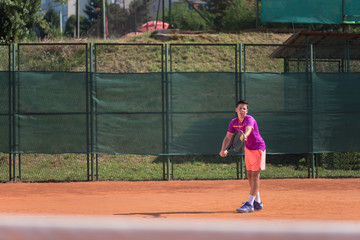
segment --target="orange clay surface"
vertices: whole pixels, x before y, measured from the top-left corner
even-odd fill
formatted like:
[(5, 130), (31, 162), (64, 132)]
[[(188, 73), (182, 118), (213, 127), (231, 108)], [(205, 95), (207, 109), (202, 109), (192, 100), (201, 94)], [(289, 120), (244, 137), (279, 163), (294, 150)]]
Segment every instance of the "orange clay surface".
[(220, 219), (277, 219), (300, 220), (337, 220), (360, 221), (360, 179), (293, 179), (277, 180), (261, 180), (261, 197), (264, 204), (264, 210), (246, 214), (236, 213), (235, 209), (239, 207), (248, 199), (249, 187), (247, 180), (187, 181), (130, 182), (85, 182), (63, 183), (8, 183), (0, 184), (0, 214), (34, 214), (104, 216), (109, 216), (127, 218), (180, 218), (199, 219), (203, 218)]

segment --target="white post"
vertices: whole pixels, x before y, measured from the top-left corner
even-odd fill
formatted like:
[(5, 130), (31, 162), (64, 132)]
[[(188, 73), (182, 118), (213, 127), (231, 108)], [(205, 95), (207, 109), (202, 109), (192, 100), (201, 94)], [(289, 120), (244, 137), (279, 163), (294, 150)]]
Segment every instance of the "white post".
[(63, 30), (63, 22), (62, 9), (60, 12), (60, 32), (62, 36)]

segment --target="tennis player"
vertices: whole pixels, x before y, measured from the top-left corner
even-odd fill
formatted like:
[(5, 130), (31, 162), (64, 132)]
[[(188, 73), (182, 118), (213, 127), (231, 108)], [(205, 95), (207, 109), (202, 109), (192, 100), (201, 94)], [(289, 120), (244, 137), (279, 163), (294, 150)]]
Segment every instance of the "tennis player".
[(248, 102), (244, 100), (239, 100), (236, 105), (235, 111), (237, 114), (237, 118), (232, 119), (229, 125), (227, 133), (223, 141), (220, 153), (221, 158), (227, 156), (226, 148), (230, 143), (232, 136), (236, 131), (241, 130), (244, 132), (245, 138), (245, 162), (247, 171), (247, 175), (250, 186), (250, 193), (248, 201), (241, 207), (236, 210), (237, 212), (246, 213), (252, 212), (255, 210), (263, 210), (263, 204), (260, 198), (259, 188), (260, 184), (260, 171), (265, 170), (266, 152), (266, 146), (264, 141), (259, 132), (256, 120), (252, 116), (248, 115)]

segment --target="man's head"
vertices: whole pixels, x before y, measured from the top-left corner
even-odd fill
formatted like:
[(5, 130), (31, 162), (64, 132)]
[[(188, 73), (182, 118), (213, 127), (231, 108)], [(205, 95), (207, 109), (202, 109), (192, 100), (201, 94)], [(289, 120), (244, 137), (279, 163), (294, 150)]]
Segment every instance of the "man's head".
[(248, 102), (245, 100), (240, 100), (236, 103), (236, 107), (237, 109), (239, 105), (242, 104), (246, 105), (248, 108)]
[(237, 114), (238, 118), (243, 119), (247, 115), (248, 111), (248, 102), (244, 100), (241, 100), (237, 102), (236, 106), (235, 111)]

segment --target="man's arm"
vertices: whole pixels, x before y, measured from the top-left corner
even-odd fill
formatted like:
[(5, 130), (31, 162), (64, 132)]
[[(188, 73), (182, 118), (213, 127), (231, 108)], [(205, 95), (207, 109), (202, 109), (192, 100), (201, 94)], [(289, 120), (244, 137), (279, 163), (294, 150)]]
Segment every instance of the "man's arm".
[(244, 132), (245, 138), (245, 142), (247, 139), (247, 138), (251, 133), (253, 129), (251, 126), (247, 126), (245, 130), (245, 134)]
[(230, 144), (232, 136), (233, 135), (228, 132), (223, 140), (221, 150), (219, 155), (222, 157), (226, 157), (227, 156), (227, 152), (223, 152), (225, 151), (227, 146)]

